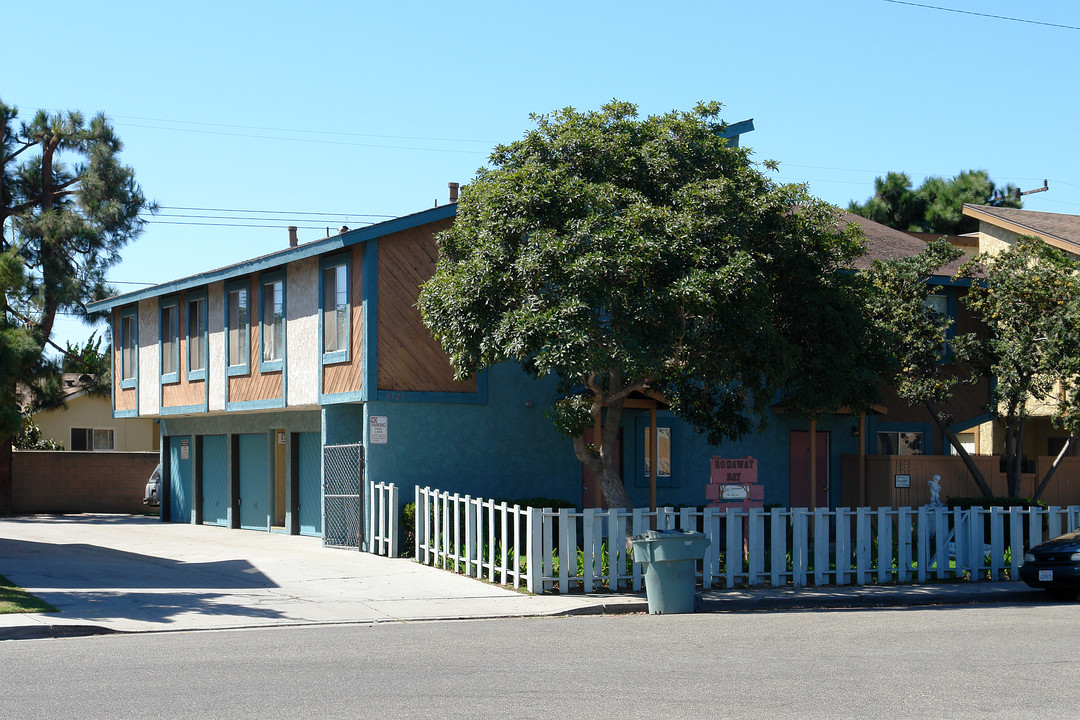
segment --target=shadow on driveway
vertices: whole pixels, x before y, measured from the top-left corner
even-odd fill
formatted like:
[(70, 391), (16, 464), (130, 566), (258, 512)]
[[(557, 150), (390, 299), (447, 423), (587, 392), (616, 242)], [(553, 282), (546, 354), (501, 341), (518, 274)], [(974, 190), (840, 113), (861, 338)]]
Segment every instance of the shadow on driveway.
[(280, 587), (247, 560), (235, 559), (207, 562), (188, 562), (80, 543), (58, 544), (0, 538), (0, 574), (57, 607), (64, 618), (80, 618), (89, 621), (113, 618), (124, 618), (142, 622), (169, 624), (180, 615), (217, 616), (269, 619), (286, 618), (285, 614), (259, 603), (267, 599), (267, 590)]

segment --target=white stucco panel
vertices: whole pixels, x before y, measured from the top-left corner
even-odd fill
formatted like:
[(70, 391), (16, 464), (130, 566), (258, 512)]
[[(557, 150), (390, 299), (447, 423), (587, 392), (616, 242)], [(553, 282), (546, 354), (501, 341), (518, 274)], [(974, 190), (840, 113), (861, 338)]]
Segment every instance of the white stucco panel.
[(225, 358), (224, 335), (224, 282), (216, 282), (208, 285), (207, 314), (208, 342), (208, 411), (221, 411), (225, 409)]
[(159, 306), (158, 297), (138, 301), (138, 358), (139, 376), (138, 380), (139, 410), (140, 415), (158, 415), (160, 410), (160, 358), (158, 342), (159, 338)]
[(314, 405), (318, 403), (319, 350), (318, 343), (318, 258), (310, 258), (288, 264), (286, 277), (287, 307), (286, 349), (287, 359), (287, 406)]

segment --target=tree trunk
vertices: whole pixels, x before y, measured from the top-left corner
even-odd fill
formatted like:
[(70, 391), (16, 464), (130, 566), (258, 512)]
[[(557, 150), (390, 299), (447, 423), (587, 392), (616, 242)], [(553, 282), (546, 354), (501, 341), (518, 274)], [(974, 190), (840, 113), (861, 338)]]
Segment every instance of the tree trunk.
[(1033, 500), (1039, 500), (1061, 463), (1063, 458), (1067, 455), (1071, 448), (1075, 443), (1077, 436), (1078, 435), (1074, 434), (1069, 437), (1056, 457), (1054, 461), (1034, 493)]
[(961, 458), (972, 479), (984, 497), (990, 497), (992, 493), (991, 488), (969, 454), (952, 431), (947, 428), (941, 418), (939, 406), (932, 401), (926, 401), (925, 405), (945, 438), (956, 451)]

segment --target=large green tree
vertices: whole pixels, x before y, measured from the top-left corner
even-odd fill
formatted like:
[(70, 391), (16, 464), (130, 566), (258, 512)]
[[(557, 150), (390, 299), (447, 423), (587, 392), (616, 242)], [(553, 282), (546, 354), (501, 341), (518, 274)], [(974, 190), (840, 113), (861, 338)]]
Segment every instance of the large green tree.
[(921, 186), (914, 188), (910, 176), (901, 172), (890, 172), (883, 178), (875, 178), (875, 194), (863, 203), (852, 201), (848, 206), (849, 211), (901, 231), (939, 233), (944, 235), (959, 234), (976, 230), (977, 222), (961, 214), (964, 203), (985, 205), (993, 203), (1003, 207), (1019, 208), (1022, 204), (1016, 187), (1012, 183), (1000, 188), (990, 179), (987, 170), (969, 170), (947, 179), (934, 176), (926, 178)]
[(956, 340), (958, 354), (975, 363), (981, 363), (994, 382), (990, 410), (1005, 427), (1004, 454), (1009, 496), (1018, 496), (1020, 489), (1025, 428), (1034, 407), (1049, 408), (1054, 425), (1071, 433), (1068, 442), (1037, 489), (1036, 498), (1041, 494), (1080, 430), (1080, 262), (1034, 237), (1023, 237), (998, 254), (982, 256), (966, 264), (961, 273), (974, 281), (966, 299), (969, 307), (989, 328), (989, 333), (982, 336), (969, 335)]
[(917, 256), (875, 261), (867, 275), (872, 285), (869, 308), (875, 322), (884, 334), (892, 362), (890, 371), (885, 377), (902, 399), (912, 405), (923, 405), (943, 435), (963, 461), (979, 491), (989, 497), (992, 493), (989, 485), (969, 454), (950, 427), (953, 419), (948, 410), (954, 390), (961, 384), (970, 381), (980, 373), (967, 364), (958, 362), (950, 338), (953, 321), (936, 310), (928, 297), (935, 291), (929, 280), (944, 266), (960, 257), (961, 252), (942, 239), (931, 243)]
[(103, 114), (87, 120), (78, 112), (37, 112), (29, 122), (18, 122), (18, 109), (0, 102), (0, 283), (4, 292), (0, 313), (0, 512), (10, 509), (12, 436), (20, 431), (22, 423), (15, 400), (17, 383), (39, 386), (60, 371), (59, 363), (46, 359), (47, 345), (64, 352), (51, 341), (56, 314), (69, 313), (87, 317), (86, 302), (106, 295), (105, 271), (119, 260), (119, 251), (142, 231), (145, 222), (139, 214), (151, 208), (135, 180), (133, 171), (118, 160), (122, 146)]
[[(550, 412), (558, 427), (572, 439), (576, 455), (597, 477), (609, 506), (630, 508), (632, 504), (617, 472), (617, 435), (624, 403), (632, 393), (656, 392), (713, 443), (762, 427), (778, 398), (790, 409), (813, 414), (870, 405), (875, 388), (869, 326), (862, 311), (867, 286), (860, 276), (842, 270), (863, 252), (859, 229), (838, 222), (838, 209), (809, 196), (803, 186), (776, 184), (751, 161), (748, 149), (731, 147), (720, 135), (719, 103), (700, 104), (692, 111), (639, 118), (635, 105), (614, 101), (595, 112), (563, 111), (532, 117), (535, 125), (521, 140), (495, 148), (488, 163), (462, 191), (455, 224), (439, 237), (440, 257), (435, 275), (423, 288), (418, 302), (426, 323), (445, 348), (460, 378), (507, 359), (533, 373), (558, 377), (563, 397)], [(586, 445), (582, 431), (605, 412), (600, 441)]]

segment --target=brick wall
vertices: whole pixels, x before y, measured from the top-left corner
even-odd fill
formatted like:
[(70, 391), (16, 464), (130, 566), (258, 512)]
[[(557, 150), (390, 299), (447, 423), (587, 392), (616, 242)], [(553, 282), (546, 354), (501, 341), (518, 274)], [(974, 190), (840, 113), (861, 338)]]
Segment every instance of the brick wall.
[(15, 451), (13, 461), (12, 508), (15, 513), (141, 513), (157, 511), (142, 504), (146, 482), (159, 461), (158, 452)]

